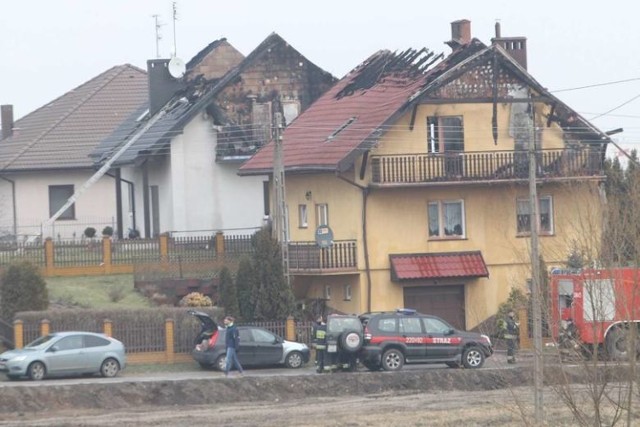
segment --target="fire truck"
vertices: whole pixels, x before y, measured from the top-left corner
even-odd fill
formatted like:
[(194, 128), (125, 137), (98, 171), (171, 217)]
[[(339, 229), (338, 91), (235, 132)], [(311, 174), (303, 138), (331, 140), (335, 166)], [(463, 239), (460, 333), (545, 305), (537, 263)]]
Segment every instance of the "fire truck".
[(638, 334), (640, 318), (640, 269), (628, 268), (617, 268), (613, 269), (552, 270), (550, 277), (550, 333), (563, 351), (577, 351), (591, 357), (595, 351), (614, 360), (627, 360), (632, 354), (627, 351), (635, 340), (637, 350), (640, 349), (640, 339), (631, 340), (631, 333)]

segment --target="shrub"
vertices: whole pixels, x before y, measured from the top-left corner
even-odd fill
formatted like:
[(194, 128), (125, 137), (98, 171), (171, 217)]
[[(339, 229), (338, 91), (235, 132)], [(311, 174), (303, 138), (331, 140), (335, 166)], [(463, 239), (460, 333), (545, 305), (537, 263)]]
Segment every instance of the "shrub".
[(213, 306), (211, 298), (198, 292), (191, 292), (185, 296), (180, 300), (179, 305), (185, 307), (209, 307)]
[(37, 266), (28, 261), (23, 261), (11, 265), (4, 271), (1, 277), (0, 292), (0, 317), (7, 319), (13, 319), (14, 314), (19, 311), (36, 310), (44, 310), (48, 308), (49, 301), (46, 283)]
[(96, 229), (93, 227), (86, 227), (84, 231), (84, 236), (88, 238), (92, 238), (95, 237), (96, 233)]
[(103, 228), (102, 233), (103, 236), (107, 236), (111, 237), (113, 235), (114, 231), (112, 227), (111, 226), (107, 226)]
[(110, 289), (108, 293), (108, 296), (111, 302), (118, 302), (125, 298), (125, 291), (123, 288), (119, 287), (115, 287), (115, 288)]

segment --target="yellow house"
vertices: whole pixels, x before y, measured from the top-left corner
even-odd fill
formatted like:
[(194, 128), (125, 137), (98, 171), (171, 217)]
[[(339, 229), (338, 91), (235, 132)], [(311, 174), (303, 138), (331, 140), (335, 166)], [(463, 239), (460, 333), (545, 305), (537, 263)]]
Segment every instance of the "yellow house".
[[(490, 46), (471, 38), (469, 20), (452, 22), (451, 54), (443, 58), (426, 49), (394, 53), (381, 50), (354, 69), (284, 130), (281, 146), (285, 175), (285, 197), (288, 225), (288, 250), (286, 255), (293, 291), (300, 298), (323, 298), (332, 309), (357, 313), (409, 307), (440, 316), (459, 328), (473, 329), (494, 315), (513, 287), (527, 291), (530, 273), (529, 152), (535, 153), (541, 255), (549, 266), (563, 266), (574, 245), (596, 247), (600, 235), (604, 152), (609, 138), (552, 95), (526, 72), (526, 38), (500, 36), (498, 28)], [(241, 175), (273, 173), (274, 143), (268, 144), (239, 170)]]

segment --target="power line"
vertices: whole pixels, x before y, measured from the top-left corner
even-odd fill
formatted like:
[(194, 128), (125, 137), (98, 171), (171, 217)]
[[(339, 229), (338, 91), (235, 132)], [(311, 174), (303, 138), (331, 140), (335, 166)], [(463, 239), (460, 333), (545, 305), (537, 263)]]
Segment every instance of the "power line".
[(633, 78), (615, 81), (600, 83), (594, 84), (578, 87), (555, 90), (550, 91), (551, 93), (555, 93), (571, 91), (591, 88), (612, 85), (629, 82), (636, 81), (640, 81), (640, 77), (635, 77), (637, 78)]
[(594, 120), (609, 114), (610, 113), (630, 103), (639, 98), (640, 98), (640, 94), (639, 94), (619, 105), (611, 109), (606, 112), (592, 118), (589, 120)]

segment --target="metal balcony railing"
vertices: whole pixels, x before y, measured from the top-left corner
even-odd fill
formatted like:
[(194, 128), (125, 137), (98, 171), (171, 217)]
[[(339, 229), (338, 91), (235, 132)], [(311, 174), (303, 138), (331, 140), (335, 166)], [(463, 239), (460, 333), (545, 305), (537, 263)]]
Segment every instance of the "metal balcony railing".
[[(522, 180), (528, 178), (529, 168), (528, 151), (493, 151), (489, 152), (458, 152), (423, 154), (408, 154), (371, 156), (372, 183), (381, 185), (390, 184), (416, 184), (469, 181), (467, 182), (509, 180)], [(603, 168), (604, 158), (601, 150), (588, 148), (574, 149), (536, 150), (537, 166), (537, 178), (546, 180), (604, 176)]]
[(271, 132), (271, 127), (267, 124), (251, 124), (247, 125), (237, 125), (223, 126), (217, 129), (216, 161), (221, 162), (231, 162), (244, 161), (251, 157), (255, 152), (269, 141)]
[(334, 241), (330, 248), (321, 248), (314, 242), (291, 242), (288, 244), (289, 266), (290, 272), (299, 273), (314, 273), (348, 271), (357, 271), (357, 246), (355, 240), (344, 240), (342, 241)]

